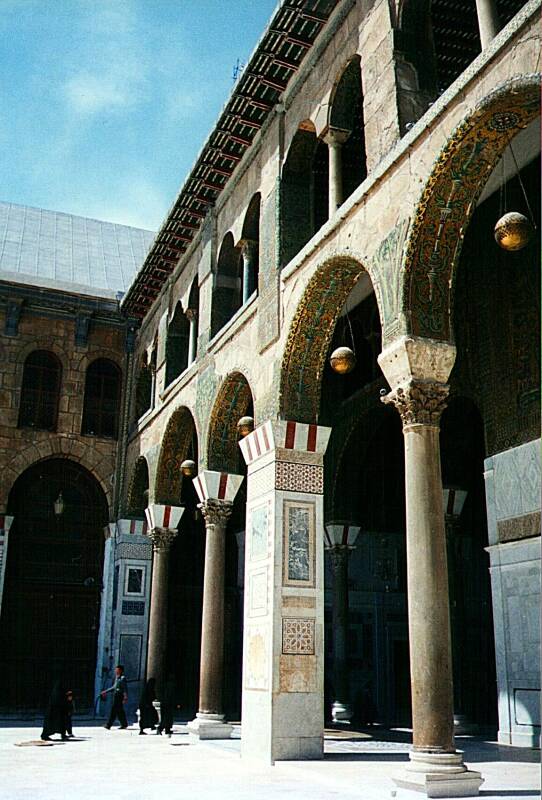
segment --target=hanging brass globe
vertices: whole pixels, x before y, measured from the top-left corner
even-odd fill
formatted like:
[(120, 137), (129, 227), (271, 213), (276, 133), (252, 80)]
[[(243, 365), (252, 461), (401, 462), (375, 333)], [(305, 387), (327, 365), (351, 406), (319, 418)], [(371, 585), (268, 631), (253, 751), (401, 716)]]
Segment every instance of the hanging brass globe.
[(497, 222), (494, 230), (495, 240), (500, 247), (507, 251), (517, 251), (523, 249), (529, 242), (532, 236), (533, 228), (531, 223), (526, 216), (518, 212), (508, 212), (501, 217)]
[(342, 346), (334, 350), (330, 357), (330, 364), (332, 369), (337, 373), (342, 375), (350, 373), (356, 367), (356, 358), (354, 353), (351, 348)]
[(195, 476), (196, 472), (196, 465), (194, 461), (190, 459), (182, 461), (180, 469), (183, 476), (191, 478)]
[(241, 437), (245, 437), (251, 433), (254, 429), (254, 418), (249, 416), (245, 416), (240, 418), (237, 424), (237, 428), (238, 432)]

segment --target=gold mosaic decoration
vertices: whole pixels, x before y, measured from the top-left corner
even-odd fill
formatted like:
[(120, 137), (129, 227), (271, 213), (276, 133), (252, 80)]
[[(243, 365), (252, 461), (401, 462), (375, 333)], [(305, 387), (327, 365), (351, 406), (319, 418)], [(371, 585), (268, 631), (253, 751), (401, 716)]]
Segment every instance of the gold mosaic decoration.
[(140, 456), (135, 463), (127, 493), (126, 508), (127, 513), (140, 517), (144, 516), (144, 511), (148, 503), (148, 497), (145, 493), (149, 488), (149, 472), (147, 462), (144, 456)]
[(453, 340), (451, 327), (454, 278), (465, 232), (479, 197), (490, 175), (509, 142), (538, 115), (540, 104), (540, 75), (532, 75), (513, 80), (491, 94), (477, 108), (453, 133), (436, 162), (417, 208), (406, 251), (403, 302), (410, 330), (414, 335), (441, 340)]
[(309, 282), (291, 324), (282, 364), (280, 395), (280, 411), (283, 418), (306, 423), (318, 422), (322, 378), (328, 351), (338, 317), (352, 289), (365, 270), (361, 264), (348, 256), (339, 256), (322, 265), (312, 277)]
[(192, 446), (195, 436), (195, 424), (191, 412), (184, 406), (175, 410), (168, 422), (163, 440), (159, 458), (154, 496), (157, 503), (176, 505), (180, 502), (182, 478), (181, 465), (184, 460), (190, 457), (197, 461), (197, 454), (192, 452)]
[(237, 423), (240, 418), (247, 415), (252, 406), (252, 393), (247, 380), (241, 373), (237, 372), (227, 376), (220, 388), (212, 410), (209, 427), (208, 442), (208, 469), (235, 473), (239, 472), (241, 461), (241, 453), (238, 445), (239, 435), (237, 428)]

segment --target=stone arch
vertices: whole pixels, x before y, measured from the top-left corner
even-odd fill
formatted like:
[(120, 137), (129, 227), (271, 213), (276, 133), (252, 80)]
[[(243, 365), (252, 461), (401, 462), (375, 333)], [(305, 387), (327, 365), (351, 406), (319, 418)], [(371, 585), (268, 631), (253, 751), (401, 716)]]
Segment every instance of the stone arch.
[(247, 415), (253, 415), (253, 395), (248, 381), (241, 372), (233, 372), (226, 377), (219, 390), (212, 410), (209, 427), (207, 446), (207, 461), (209, 469), (235, 473), (239, 471), (241, 464), (240, 451), (238, 445), (239, 437), (237, 429), (237, 423), (240, 418)]
[(189, 409), (183, 405), (174, 411), (168, 421), (163, 439), (158, 463), (154, 494), (155, 502), (160, 503), (178, 505), (181, 497), (182, 477), (180, 466), (184, 460), (189, 458), (198, 463), (197, 433), (194, 419)]
[(126, 512), (134, 516), (143, 517), (145, 509), (148, 504), (149, 498), (149, 471), (147, 459), (143, 455), (137, 458), (133, 469), (127, 493), (126, 506)]
[[(363, 274), (370, 275), (361, 262), (349, 255), (337, 255), (324, 262), (310, 279), (291, 323), (283, 357), (281, 370), (279, 407), (281, 416), (286, 419), (309, 423), (317, 422), (319, 414), (322, 378), (326, 356), (338, 318), (351, 291)], [(382, 315), (378, 294), (375, 292), (381, 319)]]
[(17, 452), (11, 460), (7, 462), (0, 474), (0, 507), (4, 507), (11, 487), (20, 475), (27, 469), (37, 463), (53, 457), (60, 457), (69, 459), (77, 463), (88, 471), (98, 482), (106, 497), (109, 509), (112, 509), (113, 497), (113, 490), (112, 477), (114, 473), (114, 461), (112, 457), (101, 456), (93, 445), (80, 438), (74, 439), (63, 436), (52, 436), (48, 434), (42, 439), (38, 439)]
[(231, 232), (227, 232), (222, 241), (216, 265), (215, 285), (212, 302), (211, 321), (211, 336), (216, 335), (228, 321), (232, 318), (242, 305), (241, 277), (242, 269), (242, 260), (239, 246), (235, 245), (233, 236)]
[(452, 307), (456, 268), (460, 255), (464, 234), (486, 182), (510, 141), (538, 115), (540, 106), (540, 75), (528, 75), (511, 80), (487, 96), (455, 130), (436, 161), (416, 209), (405, 251), (402, 302), (408, 332), (417, 336), (453, 342), (452, 319)]
[(356, 54), (346, 62), (335, 84), (330, 103), (329, 112), (329, 132), (335, 131), (339, 136), (343, 135), (347, 137), (341, 145), (341, 169), (342, 195), (341, 202), (344, 202), (361, 183), (367, 175), (365, 134), (364, 129), (363, 99), (360, 56)]

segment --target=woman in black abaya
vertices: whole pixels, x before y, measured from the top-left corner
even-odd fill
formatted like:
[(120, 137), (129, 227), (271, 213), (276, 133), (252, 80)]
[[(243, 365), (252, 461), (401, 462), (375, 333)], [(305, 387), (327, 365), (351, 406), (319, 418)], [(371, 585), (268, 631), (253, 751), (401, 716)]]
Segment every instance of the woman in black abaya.
[(156, 698), (155, 678), (150, 678), (145, 685), (141, 694), (139, 703), (140, 719), (139, 717), (140, 735), (145, 735), (145, 728), (154, 728), (158, 721), (158, 715), (156, 710), (153, 705), (153, 702)]
[(47, 709), (45, 714), (43, 730), (41, 736), (41, 740), (49, 740), (52, 734), (59, 733), (63, 741), (67, 739), (68, 713), (68, 708), (65, 688), (61, 680), (57, 679), (54, 684)]

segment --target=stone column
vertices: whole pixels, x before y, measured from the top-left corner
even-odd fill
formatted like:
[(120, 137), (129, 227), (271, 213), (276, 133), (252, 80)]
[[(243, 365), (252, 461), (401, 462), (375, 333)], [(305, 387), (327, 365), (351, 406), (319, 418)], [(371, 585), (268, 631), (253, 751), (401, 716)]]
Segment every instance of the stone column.
[(332, 619), (333, 629), (333, 675), (334, 693), (332, 709), (332, 716), (334, 723), (348, 724), (353, 716), (353, 710), (350, 700), (348, 660), (348, 619), (349, 609), (348, 586), (348, 562), (350, 551), (354, 549), (356, 539), (360, 529), (351, 523), (330, 521), (325, 524), (325, 547), (330, 556), (334, 575), (333, 592), (333, 615)]
[(245, 239), (241, 251), (243, 262), (243, 284), (242, 301), (243, 305), (248, 301), (255, 289), (255, 272), (258, 255), (258, 242), (254, 240)]
[(167, 641), (168, 593), (169, 559), (169, 553), (172, 542), (177, 535), (177, 526), (185, 508), (152, 504), (145, 510), (148, 526), (147, 535), (151, 540), (153, 547), (153, 562), (150, 607), (147, 661), (147, 678), (155, 678), (157, 686), (161, 686), (164, 672)]
[(198, 313), (197, 309), (188, 308), (185, 313), (187, 318), (189, 321), (189, 338), (188, 361), (188, 367), (192, 365), (195, 361), (197, 356), (198, 317)]
[(333, 656), (334, 698), (332, 710), (333, 722), (349, 722), (353, 715), (352, 708), (349, 699), (347, 652), (348, 626), (348, 548), (339, 546), (333, 548), (330, 552), (334, 576), (332, 620), (333, 624)]
[(413, 730), (413, 749), (410, 754), (411, 763), (402, 777), (395, 780), (400, 787), (420, 789), (430, 796), (470, 796), (477, 793), (482, 782), (480, 773), (468, 771), (462, 760), (462, 754), (455, 751), (453, 732), (453, 696), (448, 581), (439, 440), (439, 421), (446, 404), (449, 388), (446, 383), (455, 359), (455, 347), (446, 343), (403, 337), (380, 354), (379, 363), (393, 390), (382, 401), (395, 405), (401, 416), (405, 445), (405, 475), (408, 603)]
[(343, 201), (342, 172), (342, 145), (346, 142), (352, 131), (334, 128), (329, 128), (324, 140), (328, 146), (329, 152), (329, 218), (332, 218), (336, 211)]
[(261, 760), (267, 764), (286, 759), (317, 759), (323, 756), (324, 621), (323, 616), (323, 460), (331, 429), (291, 421), (273, 420), (265, 422), (241, 441), (240, 446), (248, 467), (243, 660), (242, 731), (241, 756)]
[(225, 538), (227, 523), (233, 508), (233, 502), (244, 476), (208, 471), (203, 471), (193, 481), (201, 501), (199, 505), (205, 519), (206, 535), (204, 574), (200, 674), (199, 709), (195, 719), (187, 725), (190, 733), (199, 739), (218, 739), (230, 737), (232, 726), (225, 722), (222, 710), (224, 619)]
[(476, 7), (482, 51), (486, 49), (499, 32), (500, 28), (499, 18), (495, 0), (476, 0)]

